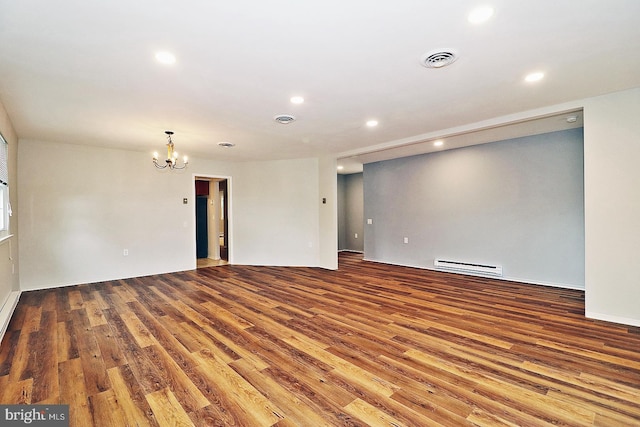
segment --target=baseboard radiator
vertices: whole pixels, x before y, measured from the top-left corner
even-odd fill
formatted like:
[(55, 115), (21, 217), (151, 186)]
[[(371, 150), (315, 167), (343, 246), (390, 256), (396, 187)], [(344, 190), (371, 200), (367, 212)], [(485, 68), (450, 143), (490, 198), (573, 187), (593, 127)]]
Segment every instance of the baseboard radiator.
[(434, 259), (434, 267), (438, 269), (462, 273), (478, 275), (502, 276), (502, 266), (496, 265), (489, 265), (473, 263), (455, 261), (439, 259)]

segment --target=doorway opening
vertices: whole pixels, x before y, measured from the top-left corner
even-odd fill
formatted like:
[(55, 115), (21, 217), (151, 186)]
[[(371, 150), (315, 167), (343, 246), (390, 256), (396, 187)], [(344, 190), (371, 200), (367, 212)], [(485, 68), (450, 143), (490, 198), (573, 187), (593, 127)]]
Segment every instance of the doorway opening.
[(229, 209), (229, 186), (227, 178), (196, 176), (194, 180), (195, 190), (195, 210), (196, 248), (197, 268), (215, 266), (228, 264), (230, 260)]
[(337, 185), (338, 232), (338, 250), (364, 254), (364, 236), (366, 228), (364, 226), (364, 189), (363, 172), (349, 174), (338, 174)]

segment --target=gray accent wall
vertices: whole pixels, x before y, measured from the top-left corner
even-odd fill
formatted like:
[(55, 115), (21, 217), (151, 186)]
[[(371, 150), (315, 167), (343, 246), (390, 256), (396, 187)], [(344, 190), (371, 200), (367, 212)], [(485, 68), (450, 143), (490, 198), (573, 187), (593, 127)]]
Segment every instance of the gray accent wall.
[(502, 265), (505, 279), (584, 289), (585, 277), (583, 128), (581, 128), (368, 164), (364, 166), (365, 259), (394, 264), (431, 268), (435, 258), (466, 262)]
[(356, 174), (338, 175), (338, 221), (339, 227), (338, 236), (339, 242), (338, 246), (339, 250), (346, 250), (360, 252), (364, 251), (364, 238), (363, 215), (364, 204), (363, 173), (354, 173)]

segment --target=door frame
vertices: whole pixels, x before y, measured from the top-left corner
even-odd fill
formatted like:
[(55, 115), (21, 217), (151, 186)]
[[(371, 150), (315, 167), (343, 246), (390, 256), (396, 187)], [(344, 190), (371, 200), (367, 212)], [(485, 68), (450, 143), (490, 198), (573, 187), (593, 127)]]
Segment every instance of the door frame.
[(227, 214), (226, 218), (228, 227), (228, 234), (227, 238), (228, 248), (228, 264), (234, 264), (233, 223), (233, 212), (232, 181), (232, 177), (228, 176), (207, 174), (192, 174), (191, 187), (192, 200), (194, 200), (194, 206), (192, 210), (193, 231), (192, 236), (192, 252), (194, 255), (194, 262), (196, 259), (196, 234), (195, 230), (196, 218), (196, 213), (195, 202), (196, 196), (195, 183), (199, 178), (215, 180), (227, 180)]

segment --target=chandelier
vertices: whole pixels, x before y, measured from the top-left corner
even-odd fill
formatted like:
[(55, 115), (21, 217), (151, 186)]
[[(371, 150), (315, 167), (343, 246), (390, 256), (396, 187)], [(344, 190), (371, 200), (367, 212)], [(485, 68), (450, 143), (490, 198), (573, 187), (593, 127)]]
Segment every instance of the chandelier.
[(180, 167), (178, 164), (178, 153), (174, 151), (174, 146), (171, 137), (175, 132), (167, 130), (165, 133), (167, 136), (168, 143), (167, 144), (167, 158), (164, 162), (164, 164), (158, 162), (158, 154), (156, 151), (153, 156), (153, 162), (156, 168), (163, 169), (167, 168), (172, 169), (183, 169), (187, 167), (188, 161), (187, 155), (183, 157), (183, 163)]

